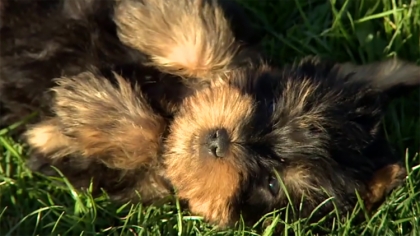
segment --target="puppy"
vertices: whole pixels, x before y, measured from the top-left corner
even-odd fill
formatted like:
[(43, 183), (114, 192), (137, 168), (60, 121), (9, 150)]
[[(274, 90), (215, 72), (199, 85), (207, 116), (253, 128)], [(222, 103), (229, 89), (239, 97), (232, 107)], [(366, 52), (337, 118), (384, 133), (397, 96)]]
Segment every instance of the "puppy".
[[(141, 194), (141, 201), (147, 203), (164, 197), (171, 192), (171, 187), (163, 176), (160, 158), (162, 150), (162, 138), (167, 132), (166, 128), (178, 106), (184, 97), (203, 86), (196, 78), (186, 80), (177, 75), (166, 74), (153, 67), (144, 65), (149, 59), (146, 53), (122, 44), (119, 40), (113, 20), (115, 2), (108, 1), (99, 3), (94, 0), (57, 0), (46, 3), (42, 1), (28, 1), (24, 2), (9, 0), (3, 9), (1, 32), (2, 39), (0, 68), (1, 74), (0, 87), (1, 95), (0, 100), (8, 110), (8, 114), (2, 117), (2, 125), (7, 125), (35, 111), (41, 111), (41, 116), (29, 126), (25, 134), (26, 141), (32, 150), (32, 156), (28, 163), (32, 169), (50, 175), (55, 173), (48, 166), (55, 165), (77, 187), (88, 187), (90, 180), (94, 178), (94, 193), (99, 192), (103, 187), (113, 199), (123, 201), (138, 199), (137, 192)], [(223, 1), (222, 12), (230, 27), (237, 25), (247, 26), (245, 15), (234, 2)], [(250, 30), (246, 31), (236, 26), (238, 41), (252, 46), (257, 41)], [(26, 6), (29, 22), (25, 20), (16, 8)], [(46, 19), (40, 13), (45, 13), (50, 17)]]
[[(198, 9), (200, 1), (182, 2), (181, 6), (188, 10), (179, 10), (178, 17), (188, 17), (198, 22), (194, 31), (184, 31), (173, 40), (173, 31), (155, 31), (165, 38), (133, 29), (151, 29), (143, 17), (152, 16), (146, 12), (164, 12), (168, 9), (183, 9), (178, 4), (162, 6), (158, 1), (147, 0), (140, 3), (133, 1), (122, 2), (117, 11), (116, 20), (120, 39), (131, 47), (150, 55), (152, 65), (168, 73), (182, 75), (210, 86), (204, 86), (184, 98), (163, 141), (161, 152), (162, 161), (148, 162), (158, 164), (148, 172), (141, 172), (144, 165), (133, 165), (133, 153), (146, 150), (142, 144), (134, 150), (130, 145), (131, 135), (118, 137), (120, 124), (134, 124), (134, 138), (139, 118), (149, 117), (148, 108), (131, 84), (116, 76), (118, 87), (110, 86), (105, 76), (90, 72), (62, 79), (52, 106), (60, 125), (52, 123), (52, 132), (34, 132), (45, 140), (59, 137), (62, 132), (67, 134), (61, 137), (88, 137), (82, 142), (71, 140), (76, 149), (85, 151), (69, 159), (63, 169), (67, 170), (75, 162), (81, 165), (87, 163), (78, 174), (80, 179), (91, 177), (101, 178), (94, 169), (101, 170), (101, 165), (105, 165), (110, 174), (102, 177), (118, 176), (120, 185), (110, 190), (119, 191), (118, 199), (125, 199), (137, 190), (148, 199), (155, 199), (167, 194), (173, 184), (182, 199), (187, 200), (192, 213), (203, 215), (208, 221), (224, 226), (233, 224), (241, 213), (249, 223), (267, 212), (286, 205), (290, 196), (295, 210), (304, 196), (302, 216), (308, 216), (317, 205), (332, 195), (338, 208), (344, 212), (351, 209), (356, 201), (354, 190), (361, 192), (367, 204), (378, 202), (403, 179), (404, 173), (380, 129), (381, 119), (388, 103), (400, 88), (419, 86), (419, 67), (399, 61), (390, 61), (363, 66), (319, 61), (315, 58), (306, 58), (299, 63), (279, 70), (264, 63), (254, 63), (242, 68), (235, 63), (249, 52), (230, 37), (231, 33), (218, 12), (221, 8), (215, 3), (208, 12)], [(105, 125), (93, 123), (94, 119), (100, 118), (102, 103), (110, 104), (111, 118), (120, 113), (118, 122)], [(202, 41), (189, 41), (196, 32), (211, 33), (212, 37), (201, 37)], [(220, 31), (229, 36), (226, 44), (217, 44)], [(333, 206), (330, 202), (320, 209), (319, 216), (331, 210)], [(154, 14), (153, 21), (166, 22), (158, 18), (168, 14)], [(131, 155), (121, 158), (127, 149), (132, 150)], [(173, 20), (172, 27), (180, 29), (175, 24), (184, 22)], [(179, 51), (189, 51), (188, 57), (184, 57)], [(90, 145), (92, 140), (94, 145), (81, 148), (77, 145)], [(102, 146), (96, 150), (98, 137)], [(123, 13), (133, 17), (117, 17)], [(132, 19), (128, 26), (124, 19)], [(145, 177), (154, 178), (150, 183)], [(47, 146), (55, 142), (43, 142)], [(208, 28), (209, 22), (216, 24)], [(111, 127), (108, 134), (105, 127)], [(39, 144), (39, 150), (46, 146)]]
[(344, 215), (357, 204), (356, 191), (361, 194), (369, 211), (405, 178), (405, 170), (386, 139), (381, 128), (382, 119), (391, 100), (411, 88), (417, 88), (420, 83), (420, 67), (397, 59), (363, 65), (325, 61), (315, 57), (304, 58), (298, 63), (277, 70), (263, 61), (245, 66), (237, 66), (236, 61), (248, 52), (236, 42), (217, 5), (210, 6), (201, 1), (166, 2), (159, 0), (126, 0), (117, 7), (116, 22), (121, 41), (150, 55), (152, 65), (168, 73), (200, 78), (203, 82), (213, 85), (197, 91), (191, 96), (185, 98), (169, 129), (168, 135), (164, 142), (163, 161), (165, 168), (165, 176), (176, 189), (179, 197), (188, 201), (189, 208), (194, 213), (204, 216), (206, 220), (224, 226), (234, 224), (241, 214), (247, 222), (253, 222), (269, 211), (286, 206), (291, 201), (294, 211), (298, 210), (303, 198), (302, 209), (297, 216), (306, 217), (320, 204), (330, 196), (334, 199), (321, 206), (312, 220), (318, 219), (336, 207)]

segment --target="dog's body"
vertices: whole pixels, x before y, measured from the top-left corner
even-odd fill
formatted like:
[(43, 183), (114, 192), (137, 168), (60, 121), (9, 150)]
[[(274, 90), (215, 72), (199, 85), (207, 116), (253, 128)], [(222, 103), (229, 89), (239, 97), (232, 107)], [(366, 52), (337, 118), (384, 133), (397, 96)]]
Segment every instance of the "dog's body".
[[(174, 186), (180, 198), (187, 201), (191, 211), (214, 223), (225, 225), (235, 223), (241, 212), (247, 221), (254, 221), (268, 211), (285, 206), (289, 196), (296, 210), (303, 199), (302, 216), (307, 216), (329, 196), (333, 196), (335, 204), (344, 214), (356, 204), (355, 190), (360, 191), (368, 208), (382, 200), (385, 195), (401, 182), (405, 175), (405, 170), (399, 163), (381, 130), (381, 120), (391, 99), (398, 94), (393, 90), (419, 86), (420, 67), (396, 60), (363, 66), (326, 62), (310, 57), (297, 64), (280, 69), (273, 68), (262, 59), (263, 55), (242, 46), (216, 2), (184, 0), (180, 2), (157, 0), (123, 0), (115, 7), (116, 34), (122, 43), (130, 46), (130, 53), (123, 53), (130, 65), (139, 64), (134, 48), (146, 55), (144, 62), (160, 70), (152, 78), (156, 87), (150, 87), (144, 78), (132, 80), (134, 71), (144, 72), (141, 66), (125, 67), (112, 59), (106, 73), (90, 71), (75, 75), (68, 74), (58, 80), (51, 106), (54, 116), (43, 120), (27, 132), (28, 142), (42, 157), (35, 158), (35, 164), (47, 157), (46, 163), (55, 164), (76, 182), (86, 185), (92, 176), (99, 180), (98, 184), (109, 188), (119, 201), (132, 199), (137, 189), (146, 202), (166, 196)], [(15, 74), (0, 85), (19, 85), (21, 81)], [(108, 71), (115, 71), (116, 65), (127, 69), (124, 79)], [(319, 217), (334, 208), (330, 202), (320, 208)], [(162, 101), (162, 97), (175, 92), (179, 100), (172, 99)], [(96, 64), (106, 63), (108, 57), (96, 57)], [(181, 90), (169, 83), (173, 79), (179, 82)], [(289, 194), (281, 188), (276, 171)], [(110, 58), (119, 58), (118, 54), (110, 50)], [(25, 104), (27, 100), (17, 98), (16, 102)], [(161, 84), (168, 82), (168, 89), (162, 89)], [(22, 73), (23, 67), (12, 71)], [(108, 47), (114, 44), (102, 40)], [(51, 82), (52, 76), (47, 76), (47, 83)], [(52, 63), (34, 59), (47, 65)], [(166, 76), (160, 80), (156, 80), (161, 74)], [(110, 80), (116, 82), (117, 87), (111, 85)], [(139, 89), (132, 84), (138, 81)], [(192, 22), (190, 27), (186, 27), (186, 22)], [(75, 37), (70, 43), (79, 42)], [(20, 87), (29, 89), (26, 84)]]

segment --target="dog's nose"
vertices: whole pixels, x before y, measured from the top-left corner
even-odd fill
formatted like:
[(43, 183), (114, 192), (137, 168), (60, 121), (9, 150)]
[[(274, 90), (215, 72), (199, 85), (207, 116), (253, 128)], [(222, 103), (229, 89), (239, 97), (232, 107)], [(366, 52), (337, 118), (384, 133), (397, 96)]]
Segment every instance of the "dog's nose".
[(205, 144), (206, 147), (208, 152), (215, 157), (225, 157), (228, 150), (229, 144), (229, 138), (227, 130), (223, 128), (219, 129), (218, 129), (210, 131), (207, 136)]

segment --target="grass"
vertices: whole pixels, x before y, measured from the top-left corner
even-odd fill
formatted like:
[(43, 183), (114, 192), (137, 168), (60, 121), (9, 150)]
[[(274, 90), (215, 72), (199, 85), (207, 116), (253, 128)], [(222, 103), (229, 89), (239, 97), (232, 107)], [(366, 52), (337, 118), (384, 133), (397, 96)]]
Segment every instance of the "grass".
[[(24, 164), (27, 155), (25, 146), (17, 140), (13, 140), (8, 134), (9, 130), (0, 130), (0, 235), (265, 235), (274, 235), (274, 224), (284, 224), (283, 234), (311, 235), (318, 224), (308, 225), (303, 221), (293, 223), (285, 222), (276, 214), (272, 224), (267, 227), (245, 227), (241, 224), (234, 228), (219, 231), (213, 226), (203, 223), (200, 217), (191, 216), (188, 212), (182, 212), (176, 204), (146, 208), (141, 205), (126, 205), (120, 206), (110, 203), (105, 195), (95, 199), (87, 193), (78, 193), (62, 178), (64, 185), (51, 184), (52, 179), (28, 171)], [(363, 63), (395, 56), (414, 62), (420, 63), (420, 3), (414, 0), (263, 0), (242, 0), (244, 6), (256, 16), (254, 20), (265, 34), (264, 47), (279, 64), (291, 62), (296, 59), (311, 54), (316, 54), (336, 60)], [(404, 185), (395, 191), (371, 218), (360, 224), (355, 224), (350, 218), (343, 223), (336, 224), (330, 229), (332, 235), (420, 235), (420, 158), (418, 154), (420, 143), (420, 125), (419, 106), (420, 96), (419, 91), (393, 102), (385, 119), (384, 129), (400, 154), (406, 161), (409, 175)]]

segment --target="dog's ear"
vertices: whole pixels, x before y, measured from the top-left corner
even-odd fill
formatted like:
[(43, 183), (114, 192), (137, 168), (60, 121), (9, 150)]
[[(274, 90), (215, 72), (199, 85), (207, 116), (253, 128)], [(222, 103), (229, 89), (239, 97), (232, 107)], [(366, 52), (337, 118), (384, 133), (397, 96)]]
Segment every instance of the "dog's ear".
[(177, 75), (205, 79), (225, 73), (228, 69), (239, 47), (227, 19), (225, 18), (223, 10), (216, 0), (187, 0), (177, 1), (147, 0), (120, 0), (115, 11), (115, 21), (118, 27), (118, 34), (121, 41), (127, 45), (149, 55), (153, 64), (163, 71)]
[(52, 89), (55, 93), (55, 100), (51, 106), (58, 119), (60, 130), (66, 136), (71, 138), (72, 146), (76, 146), (81, 156), (88, 158), (98, 158), (111, 168), (132, 169), (148, 163), (158, 156), (160, 149), (161, 136), (166, 126), (165, 119), (154, 113), (137, 87), (133, 87), (123, 78), (115, 74), (118, 86), (113, 86), (109, 80), (91, 72), (87, 72), (74, 76), (57, 79), (58, 85)]
[(349, 76), (351, 81), (359, 81), (370, 84), (374, 88), (387, 95), (392, 99), (405, 93), (414, 88), (418, 88), (420, 85), (420, 66), (398, 59), (389, 59), (384, 61), (371, 63), (364, 65), (357, 65), (349, 63), (340, 64), (338, 68), (339, 74), (344, 77)]

